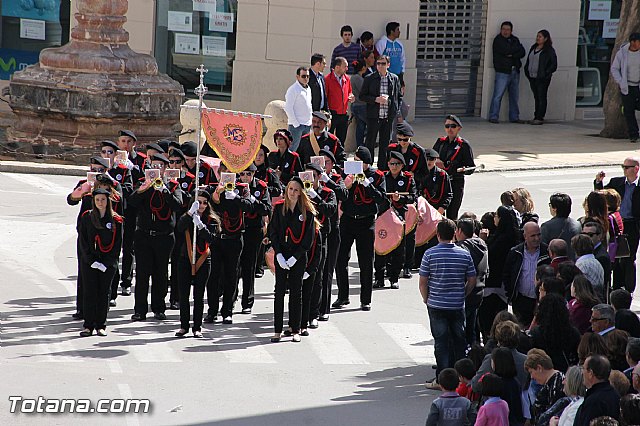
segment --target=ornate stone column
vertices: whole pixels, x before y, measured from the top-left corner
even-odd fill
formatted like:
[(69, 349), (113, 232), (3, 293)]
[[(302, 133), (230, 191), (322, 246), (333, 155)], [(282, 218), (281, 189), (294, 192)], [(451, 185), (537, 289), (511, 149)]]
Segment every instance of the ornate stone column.
[(79, 25), (71, 30), (71, 40), (66, 46), (42, 50), (39, 63), (14, 74), (10, 84), (10, 104), (16, 116), (15, 123), (7, 132), (10, 142), (31, 142), (34, 146), (45, 145), (37, 150), (52, 153), (63, 151), (93, 151), (98, 140), (117, 138), (119, 128), (132, 129), (141, 140), (154, 140), (172, 136), (179, 127), (180, 105), (184, 95), (182, 85), (167, 76), (158, 73), (157, 61), (151, 56), (134, 52), (128, 45), (129, 35), (123, 27), (128, 6), (127, 0), (77, 0), (78, 11), (75, 15)]

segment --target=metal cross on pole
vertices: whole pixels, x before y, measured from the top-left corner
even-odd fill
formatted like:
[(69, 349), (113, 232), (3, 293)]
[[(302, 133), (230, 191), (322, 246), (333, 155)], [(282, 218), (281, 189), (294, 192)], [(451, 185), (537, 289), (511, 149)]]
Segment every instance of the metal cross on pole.
[[(201, 64), (196, 70), (200, 75), (200, 84), (193, 92), (199, 97), (198, 111), (199, 115), (197, 136), (197, 150), (195, 176), (196, 200), (199, 187), (200, 163), (200, 155), (202, 140), (202, 114), (204, 101), (204, 97), (208, 91), (208, 89), (204, 84), (204, 74), (209, 72), (204, 68), (204, 64)], [(192, 275), (196, 275), (195, 264), (196, 266), (197, 244), (197, 227), (194, 222), (192, 248)]]

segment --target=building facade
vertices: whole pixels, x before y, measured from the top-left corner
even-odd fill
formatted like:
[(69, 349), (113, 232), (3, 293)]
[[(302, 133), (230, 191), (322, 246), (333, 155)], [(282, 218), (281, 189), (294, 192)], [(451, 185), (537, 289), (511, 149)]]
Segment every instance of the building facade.
[[(548, 120), (567, 120), (597, 115), (608, 76), (608, 69), (621, 0), (599, 1), (579, 0), (395, 0), (391, 2), (376, 0), (130, 0), (125, 27), (130, 34), (130, 46), (137, 51), (155, 56), (160, 69), (184, 85), (185, 91), (193, 97), (193, 90), (199, 81), (195, 68), (202, 62), (209, 70), (205, 82), (209, 89), (206, 101), (211, 106), (261, 113), (269, 101), (283, 98), (287, 87), (293, 83), (296, 66), (308, 65), (311, 53), (320, 52), (330, 57), (333, 49), (340, 41), (340, 27), (348, 23), (354, 30), (354, 40), (365, 30), (372, 31), (376, 40), (382, 36), (387, 21), (400, 22), (400, 39), (406, 51), (405, 100), (410, 106), (411, 118), (441, 117), (446, 113), (487, 117), (493, 88), (492, 43), (502, 21), (508, 20), (514, 23), (514, 31), (527, 50), (533, 43), (538, 30), (546, 28), (551, 34), (558, 57), (558, 71), (554, 74), (550, 90)], [(41, 48), (63, 44), (68, 38), (69, 21), (73, 23), (74, 4), (68, 0), (50, 0), (61, 10), (56, 22), (47, 22), (45, 40), (23, 39), (21, 14), (10, 11), (12, 0), (0, 0), (2, 15), (2, 39), (0, 43), (0, 60), (4, 49), (31, 53), (31, 60)], [(532, 118), (534, 101), (524, 74), (520, 86), (521, 119)], [(0, 74), (0, 87), (8, 85), (9, 73)]]

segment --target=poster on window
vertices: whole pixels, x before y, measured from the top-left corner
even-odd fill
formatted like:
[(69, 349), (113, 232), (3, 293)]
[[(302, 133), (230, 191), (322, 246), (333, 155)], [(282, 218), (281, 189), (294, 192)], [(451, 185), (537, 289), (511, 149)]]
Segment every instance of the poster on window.
[(610, 18), (611, 10), (611, 1), (589, 1), (589, 9), (588, 20), (607, 20)]
[(200, 39), (199, 35), (179, 33), (175, 33), (175, 53), (183, 54), (187, 54), (200, 55)]
[(61, 0), (7, 0), (2, 2), (2, 16), (22, 18), (39, 20), (60, 23), (59, 15), (60, 13), (60, 6)]
[(209, 31), (216, 31), (232, 33), (233, 31), (233, 27), (234, 17), (233, 13), (215, 12), (217, 13), (209, 13)]
[(168, 11), (168, 22), (167, 27), (169, 31), (192, 33), (192, 12), (186, 12)]
[(208, 56), (213, 56), (226, 57), (226, 37), (206, 36), (202, 36), (203, 55)]
[(42, 40), (46, 40), (46, 22), (41, 20), (24, 19), (20, 19), (20, 38), (25, 39)]
[(602, 38), (607, 39), (616, 39), (617, 33), (619, 23), (619, 19), (609, 19), (603, 21), (603, 31)]
[(193, 11), (198, 11), (205, 12), (214, 13), (216, 12), (217, 4), (217, 0), (193, 0)]

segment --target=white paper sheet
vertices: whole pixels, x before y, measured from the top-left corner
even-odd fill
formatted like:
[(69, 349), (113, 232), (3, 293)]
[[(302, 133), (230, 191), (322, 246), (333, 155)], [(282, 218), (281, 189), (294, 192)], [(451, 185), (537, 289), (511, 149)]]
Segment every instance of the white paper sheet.
[(233, 31), (234, 16), (233, 13), (216, 12), (214, 13), (209, 13), (209, 31), (218, 31), (232, 33)]
[(363, 172), (363, 162), (361, 161), (346, 161), (344, 164), (344, 173), (348, 175), (351, 174), (351, 175), (362, 174)]
[(188, 12), (168, 11), (168, 24), (167, 26), (169, 31), (181, 32), (192, 33), (193, 16), (192, 12)]
[(206, 36), (202, 36), (203, 55), (208, 56), (213, 56), (226, 57), (226, 37)]
[(20, 18), (20, 38), (27, 39), (42, 40), (46, 40), (46, 21), (40, 20), (24, 19)]
[(175, 53), (189, 54), (200, 55), (200, 36), (195, 34), (175, 33)]

